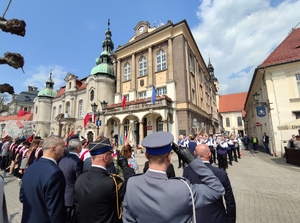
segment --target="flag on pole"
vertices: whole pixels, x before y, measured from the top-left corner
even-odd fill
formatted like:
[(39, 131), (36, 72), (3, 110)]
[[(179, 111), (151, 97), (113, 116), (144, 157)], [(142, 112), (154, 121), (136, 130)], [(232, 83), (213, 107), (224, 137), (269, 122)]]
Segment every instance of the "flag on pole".
[(87, 123), (90, 121), (91, 115), (87, 113), (86, 113), (84, 117), (84, 128), (86, 128)]
[(33, 134), (30, 136), (29, 137), (26, 141), (30, 143), (32, 142), (34, 138), (34, 134)]
[(72, 138), (71, 137), (74, 133), (74, 127), (69, 134), (68, 137), (68, 138)]
[(120, 145), (123, 145), (123, 138), (121, 133), (120, 136)]
[(152, 85), (152, 95), (151, 100), (152, 104), (155, 104), (157, 91), (155, 87)]
[(126, 96), (124, 94), (122, 101), (122, 107), (125, 108), (126, 106)]

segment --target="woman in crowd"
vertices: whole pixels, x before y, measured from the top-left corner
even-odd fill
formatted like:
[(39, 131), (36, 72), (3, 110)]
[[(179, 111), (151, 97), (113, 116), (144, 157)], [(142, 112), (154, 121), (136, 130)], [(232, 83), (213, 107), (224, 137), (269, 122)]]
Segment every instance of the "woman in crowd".
[(130, 144), (127, 144), (123, 146), (121, 151), (121, 155), (125, 157), (126, 159), (127, 157), (128, 165), (128, 166), (134, 169), (135, 173), (137, 173), (139, 169), (136, 159), (131, 155), (133, 155), (133, 151), (132, 148)]

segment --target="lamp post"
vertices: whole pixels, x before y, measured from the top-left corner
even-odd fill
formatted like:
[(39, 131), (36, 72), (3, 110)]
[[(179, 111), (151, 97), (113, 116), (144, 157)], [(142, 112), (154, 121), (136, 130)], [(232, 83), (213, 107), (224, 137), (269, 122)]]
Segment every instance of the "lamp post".
[(95, 102), (92, 104), (91, 105), (93, 113), (93, 117), (95, 113), (97, 117), (96, 125), (97, 127), (97, 136), (99, 136), (99, 129), (101, 125), (100, 118), (101, 115), (104, 115), (108, 102), (107, 103), (104, 99), (104, 101), (100, 102), (102, 110), (100, 113), (99, 109), (97, 112), (97, 108), (98, 106)]
[(270, 104), (271, 104), (273, 103), (269, 103), (268, 100), (265, 102), (260, 102), (259, 99), (260, 94), (256, 92), (255, 91), (255, 95), (254, 93), (253, 96), (255, 103), (254, 105), (255, 107), (264, 106), (271, 110), (273, 109), (270, 109)]
[(6, 124), (4, 123), (2, 124), (1, 125), (1, 138), (2, 138), (4, 127), (5, 129)]

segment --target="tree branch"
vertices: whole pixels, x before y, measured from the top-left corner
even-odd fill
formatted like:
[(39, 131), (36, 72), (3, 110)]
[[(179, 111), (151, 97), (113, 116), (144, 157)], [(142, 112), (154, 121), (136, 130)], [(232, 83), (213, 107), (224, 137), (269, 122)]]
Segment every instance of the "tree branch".
[(20, 20), (16, 19), (7, 20), (3, 18), (0, 18), (0, 29), (4, 32), (8, 32), (12, 34), (18, 35), (23, 37), (24, 35), (25, 37), (26, 29), (26, 24), (24, 20)]
[(16, 69), (21, 68), (23, 68), (24, 64), (24, 59), (20, 54), (16, 53), (6, 52), (4, 55), (4, 57), (0, 57), (0, 64), (6, 64)]

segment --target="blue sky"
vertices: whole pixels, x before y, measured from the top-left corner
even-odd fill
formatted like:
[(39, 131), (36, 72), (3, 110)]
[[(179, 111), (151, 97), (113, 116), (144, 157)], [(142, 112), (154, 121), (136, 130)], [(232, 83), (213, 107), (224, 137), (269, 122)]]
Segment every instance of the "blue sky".
[[(107, 20), (110, 19), (111, 23), (112, 38), (116, 49), (118, 45), (122, 45), (128, 42), (134, 34), (134, 28), (139, 21), (148, 21), (152, 27), (156, 23), (166, 23), (170, 19), (174, 24), (186, 18), (203, 57), (207, 64), (209, 55), (220, 85), (220, 94), (226, 94), (247, 91), (255, 68), (261, 63), (288, 34), (290, 30), (300, 22), (300, 1), (264, 0), (202, 0), (139, 0), (123, 1), (115, 0), (105, 1), (93, 0), (85, 1), (57, 0), (47, 1), (33, 0), (29, 1), (19, 0), (13, 0), (5, 17), (7, 19), (17, 18), (22, 19), (27, 23), (26, 36), (21, 37), (7, 33), (0, 32), (0, 57), (7, 51), (20, 53), (25, 59), (24, 73), (6, 65), (0, 65), (1, 83), (8, 83), (14, 86), (16, 93), (26, 90), (28, 85), (36, 87), (40, 90), (44, 88), (51, 68), (56, 90), (65, 84), (63, 80), (69, 71), (81, 79), (89, 75), (91, 70), (95, 65), (95, 60), (100, 54), (102, 50), (101, 44), (107, 27)], [(0, 6), (1, 17), (9, 0), (1, 0)]]

